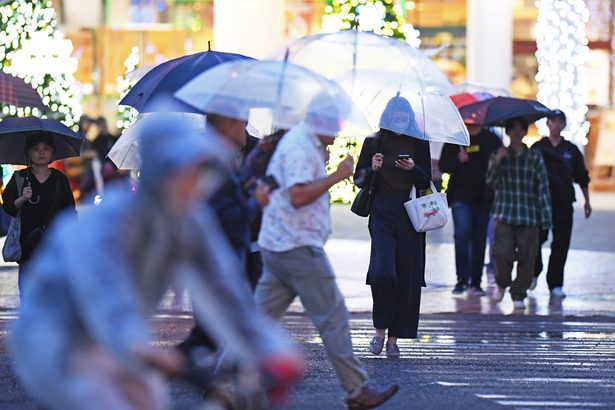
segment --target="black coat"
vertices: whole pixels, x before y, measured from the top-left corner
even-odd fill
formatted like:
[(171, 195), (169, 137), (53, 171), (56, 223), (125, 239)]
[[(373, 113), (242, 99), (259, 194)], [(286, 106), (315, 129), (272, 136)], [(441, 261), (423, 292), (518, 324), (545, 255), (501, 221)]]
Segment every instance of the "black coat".
[[(357, 187), (361, 188), (367, 185), (375, 174), (372, 169), (372, 159), (375, 154), (382, 151), (386, 142), (386, 137), (391, 131), (382, 130), (374, 137), (366, 138), (360, 153), (354, 176), (354, 181)], [(412, 172), (408, 173), (410, 185), (413, 183), (421, 190), (428, 188), (431, 177), (431, 162), (430, 151), (428, 142), (411, 137), (404, 136), (408, 141), (412, 143), (414, 153), (412, 157), (415, 163), (415, 167)], [(380, 185), (376, 183), (376, 190)]]
[[(459, 202), (490, 207), (493, 201), (493, 190), (486, 185), (486, 174), (490, 156), (502, 146), (501, 140), (490, 131), (483, 129), (479, 134), (470, 137), (470, 146), (466, 148), (451, 144), (444, 144), (439, 162), (441, 172), (451, 174), (447, 189), (448, 203)], [(461, 163), (458, 158), (459, 149), (464, 149), (468, 152), (469, 162)]]
[[(61, 172), (52, 168), (51, 174), (45, 182), (41, 184), (32, 174), (28, 168), (17, 172), (12, 177), (2, 195), (4, 211), (13, 217), (17, 216), (19, 210), (15, 207), (14, 202), (22, 194), (17, 192), (16, 174), (25, 179), (28, 175), (33, 192), (32, 202), (39, 201), (34, 204), (27, 200), (21, 207), (21, 234), (20, 241), (22, 248), (22, 256), (20, 263), (26, 262), (39, 243), (40, 235), (31, 234), (39, 227), (41, 231), (45, 231), (56, 215), (62, 211), (67, 210), (76, 214), (75, 201), (67, 177)], [(25, 180), (22, 189), (25, 185)]]
[(549, 181), (550, 194), (553, 207), (569, 207), (575, 200), (575, 195), (573, 183), (578, 183), (581, 188), (587, 188), (590, 181), (588, 170), (586, 169), (583, 156), (577, 146), (563, 138), (555, 148), (551, 143), (548, 137), (544, 137), (533, 145), (531, 149), (537, 149), (542, 153), (546, 168)]

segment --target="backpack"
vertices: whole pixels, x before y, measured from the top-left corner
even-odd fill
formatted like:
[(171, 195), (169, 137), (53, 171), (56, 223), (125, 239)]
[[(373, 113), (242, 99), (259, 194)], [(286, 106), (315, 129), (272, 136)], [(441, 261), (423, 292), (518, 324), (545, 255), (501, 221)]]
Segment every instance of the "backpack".
[(273, 134), (263, 137), (256, 146), (249, 153), (239, 173), (240, 182), (247, 193), (253, 190), (256, 185), (257, 181), (261, 181), (269, 185), (272, 191), (280, 186), (273, 176), (266, 176), (267, 168), (278, 144), (285, 134), (287, 130), (278, 130)]

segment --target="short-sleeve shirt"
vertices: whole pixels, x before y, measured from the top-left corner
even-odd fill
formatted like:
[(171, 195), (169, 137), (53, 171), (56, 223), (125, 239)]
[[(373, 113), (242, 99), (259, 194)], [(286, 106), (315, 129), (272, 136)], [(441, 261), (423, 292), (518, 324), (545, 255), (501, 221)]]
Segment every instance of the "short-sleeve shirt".
[(274, 153), (267, 169), (267, 175), (274, 176), (281, 187), (272, 192), (268, 205), (264, 210), (263, 219), (258, 242), (261, 248), (275, 252), (283, 252), (306, 246), (323, 247), (331, 231), (330, 224), (330, 202), (329, 193), (325, 192), (312, 203), (296, 208), (291, 205), (288, 190), (296, 184), (306, 184), (326, 177), (326, 153), (325, 148), (313, 131), (305, 124), (299, 124), (290, 130), (279, 143)]

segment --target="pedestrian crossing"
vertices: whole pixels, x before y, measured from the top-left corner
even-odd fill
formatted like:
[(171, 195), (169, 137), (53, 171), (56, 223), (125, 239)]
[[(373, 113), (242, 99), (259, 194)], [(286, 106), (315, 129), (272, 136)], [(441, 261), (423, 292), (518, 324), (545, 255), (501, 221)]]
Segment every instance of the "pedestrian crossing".
[[(596, 408), (615, 409), (615, 319), (598, 317), (585, 318), (530, 316), (471, 315), (440, 314), (423, 316), (419, 328), (419, 337), (415, 340), (398, 342), (403, 356), (399, 359), (388, 359), (384, 356), (374, 356), (366, 350), (373, 333), (371, 321), (367, 315), (354, 315), (351, 323), (354, 349), (372, 374), (386, 373), (391, 381), (401, 381), (403, 394), (404, 388), (432, 390), (447, 404), (427, 408), (446, 408), (566, 409), (591, 409)], [(320, 343), (317, 334), (306, 331), (306, 318), (298, 316), (285, 320), (291, 332), (307, 343)], [(384, 408), (422, 408), (392, 403)], [(470, 399), (473, 405), (463, 405)]]

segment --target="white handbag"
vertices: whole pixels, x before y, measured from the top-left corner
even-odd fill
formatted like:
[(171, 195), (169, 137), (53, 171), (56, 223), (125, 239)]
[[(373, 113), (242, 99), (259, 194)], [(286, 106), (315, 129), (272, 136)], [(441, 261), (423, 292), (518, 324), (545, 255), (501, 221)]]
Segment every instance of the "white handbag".
[(416, 199), (416, 190), (414, 185), (410, 193), (410, 199), (403, 204), (414, 227), (417, 232), (424, 232), (440, 228), (446, 225), (448, 218), (448, 203), (446, 198), (446, 194), (437, 191), (432, 181), (430, 183), (432, 193)]

